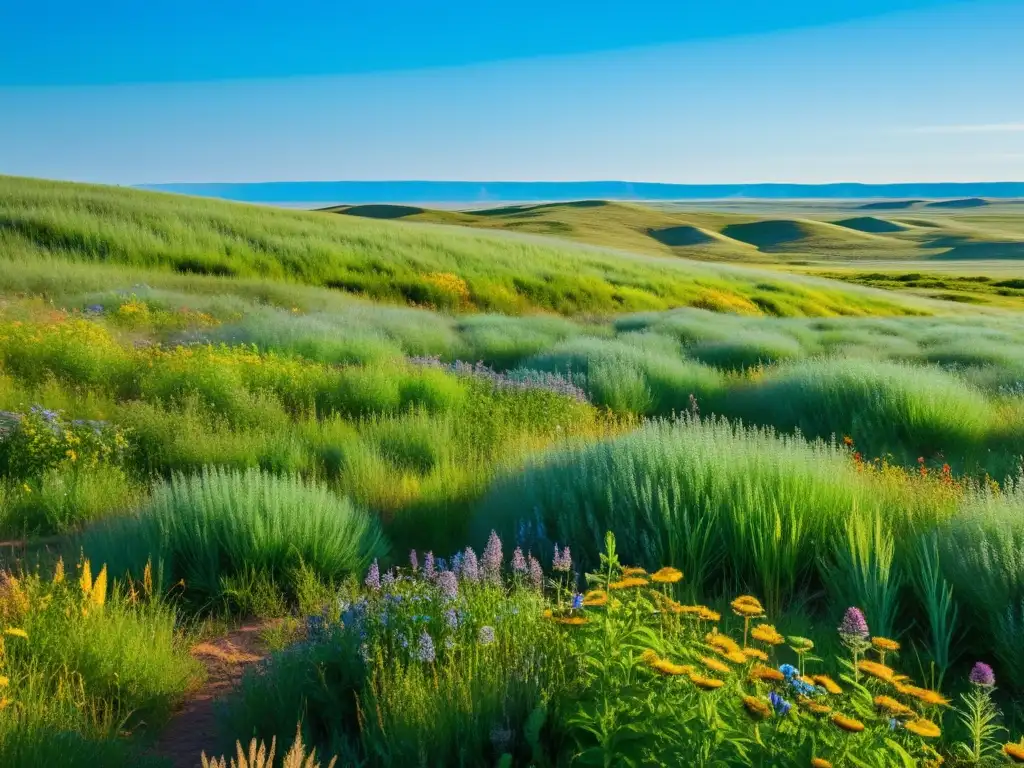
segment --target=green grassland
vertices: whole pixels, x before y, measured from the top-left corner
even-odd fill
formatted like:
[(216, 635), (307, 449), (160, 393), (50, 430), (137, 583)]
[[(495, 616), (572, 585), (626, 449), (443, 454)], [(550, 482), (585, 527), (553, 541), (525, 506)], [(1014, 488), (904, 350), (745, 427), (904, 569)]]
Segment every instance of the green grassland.
[[(577, 215), (571, 231), (484, 232), (468, 217), (511, 216), (449, 212), (432, 222), (388, 208), (340, 217), (100, 187), (0, 178), (0, 765), (166, 766), (152, 742), (201, 682), (188, 648), (199, 637), (252, 617), (274, 621), (280, 649), (220, 703), (220, 737), (209, 748), (232, 753), (235, 739), (304, 743), (345, 765), (999, 765), (1024, 728), (1024, 316), (1005, 306), (937, 300), (946, 289), (872, 278), (877, 287), (791, 273), (815, 266), (722, 264), (681, 257), (686, 241), (728, 249), (735, 234), (762, 254), (794, 229), (758, 226), (758, 213), (732, 205), (694, 215), (663, 207), (611, 206), (619, 222), (584, 218), (610, 207), (594, 203), (560, 207)], [(855, 232), (810, 202), (769, 212), (821, 247), (837, 236), (860, 246), (900, 232)], [(897, 209), (901, 218), (996, 231), (986, 206)], [(641, 247), (626, 221), (639, 212), (663, 229), (677, 228), (667, 252)], [(850, 607), (862, 609), (874, 638), (890, 638), (898, 654), (858, 635), (836, 634)], [(993, 665), (999, 687), (967, 678), (976, 659)], [(757, 597), (753, 623), (731, 604), (738, 594)], [(1002, 209), (993, 214), (1007, 237), (1020, 227)]]

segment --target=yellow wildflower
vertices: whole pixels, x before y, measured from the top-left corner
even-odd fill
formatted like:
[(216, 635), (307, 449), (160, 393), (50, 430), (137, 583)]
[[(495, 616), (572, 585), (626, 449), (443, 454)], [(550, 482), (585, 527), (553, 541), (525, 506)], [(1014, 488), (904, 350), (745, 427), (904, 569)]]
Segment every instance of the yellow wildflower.
[(65, 566), (62, 557), (59, 557), (56, 564), (52, 580), (53, 584), (62, 584), (65, 578)]
[(700, 688), (707, 690), (712, 690), (720, 688), (726, 684), (722, 680), (695, 674), (691, 674), (689, 679)]
[(81, 569), (81, 574), (79, 579), (79, 583), (83, 596), (90, 596), (92, 589), (92, 579), (90, 563), (87, 558), (82, 560)]
[(742, 653), (746, 656), (748, 660), (752, 659), (756, 659), (763, 662), (767, 662), (769, 658), (765, 652), (755, 648), (747, 648), (742, 650)]
[(1015, 763), (1024, 763), (1024, 743), (1006, 743), (1002, 750), (1005, 756)]
[(28, 640), (28, 635), (25, 630), (18, 628), (8, 628), (3, 631), (4, 635), (12, 637), (16, 637)]
[(892, 682), (894, 671), (889, 667), (880, 663), (867, 660), (860, 660), (857, 665), (858, 670), (885, 682)]
[(609, 599), (608, 594), (602, 590), (591, 590), (584, 595), (583, 605), (586, 607), (598, 607), (606, 605)]
[(900, 650), (900, 644), (896, 641), (882, 637), (874, 637), (872, 640), (872, 644), (874, 648), (882, 652), (896, 652)]
[(855, 719), (836, 713), (831, 719), (832, 723), (841, 729), (848, 732), (855, 733), (862, 732), (865, 728), (863, 723)]
[(741, 651), (740, 646), (730, 636), (717, 632), (710, 632), (705, 637), (705, 642), (714, 649), (722, 651), (726, 653), (737, 652)]
[(829, 693), (835, 695), (839, 695), (843, 693), (842, 688), (831, 678), (827, 675), (820, 674), (813, 676), (814, 682), (825, 689)]
[(805, 696), (799, 696), (797, 700), (798, 704), (812, 713), (816, 715), (824, 715), (831, 712), (831, 708), (827, 705), (814, 700)]
[(916, 719), (905, 722), (904, 726), (907, 730), (923, 738), (938, 738), (941, 734), (941, 730), (936, 724), (928, 720), (922, 719)]
[(751, 669), (749, 675), (750, 679), (754, 680), (778, 682), (785, 680), (783, 673), (777, 669), (761, 664), (755, 664)]
[(587, 624), (589, 621), (587, 618), (579, 616), (569, 616), (567, 617), (560, 617), (555, 619), (556, 622), (564, 625), (575, 626), (579, 626)]
[(811, 768), (833, 768), (832, 763), (822, 758), (814, 757), (811, 762)]
[(677, 569), (669, 567), (664, 567), (651, 575), (651, 580), (657, 583), (675, 583), (681, 580), (683, 576), (682, 572)]
[(892, 697), (886, 696), (876, 696), (874, 699), (875, 706), (882, 711), (892, 716), (903, 717), (912, 716), (916, 714), (913, 710)]
[(730, 667), (717, 659), (705, 656), (700, 658), (701, 663), (710, 670), (722, 674), (726, 674), (731, 671)]
[(666, 659), (658, 659), (650, 664), (653, 669), (665, 675), (672, 676), (685, 675), (689, 675), (693, 673), (694, 669), (692, 665), (681, 665), (675, 664)]
[(8, 677), (0, 675), (0, 688), (3, 688), (9, 686), (9, 682), (10, 682)]
[(783, 635), (779, 634), (773, 625), (765, 624), (760, 624), (751, 630), (751, 637), (755, 640), (771, 645), (781, 645), (784, 641)]
[(634, 588), (647, 585), (648, 583), (647, 579), (636, 577), (628, 577), (610, 584), (609, 585), (609, 589), (618, 590)]
[(639, 576), (646, 576), (647, 572), (644, 568), (631, 566), (623, 567), (622, 574), (623, 578)]
[(742, 596), (732, 601), (731, 607), (738, 615), (746, 617), (756, 617), (764, 615), (764, 610), (758, 599), (752, 596)]
[(944, 697), (941, 693), (928, 689), (922, 688), (915, 686), (906, 686), (898, 685), (897, 689), (900, 693), (914, 697), (927, 706), (948, 706), (950, 701)]
[(772, 713), (772, 708), (767, 702), (759, 698), (748, 695), (743, 697), (743, 704), (749, 714), (758, 719), (763, 719), (769, 717)]
[(107, 569), (105, 564), (101, 569), (94, 582), (90, 595), (91, 602), (97, 606), (103, 606), (105, 602), (107, 587)]

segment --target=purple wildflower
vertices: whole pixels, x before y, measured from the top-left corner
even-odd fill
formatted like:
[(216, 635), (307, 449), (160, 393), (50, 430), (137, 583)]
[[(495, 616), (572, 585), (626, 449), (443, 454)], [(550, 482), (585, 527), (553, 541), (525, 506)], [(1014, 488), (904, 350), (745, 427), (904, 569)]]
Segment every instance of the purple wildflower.
[(485, 578), (491, 582), (499, 582), (501, 577), (501, 569), (503, 561), (502, 546), (500, 539), (495, 531), (492, 530), (485, 549), (483, 555), (481, 563)]
[(425, 557), (423, 572), (425, 577), (430, 580), (434, 579), (436, 575), (435, 564), (435, 559), (432, 552), (428, 552)]
[(567, 545), (560, 553), (556, 543), (555, 548), (552, 568), (556, 571), (567, 573), (571, 570), (572, 561), (570, 549)]
[(434, 663), (436, 656), (433, 640), (425, 629), (420, 636), (416, 655), (418, 660), (425, 663)]
[(462, 575), (464, 579), (473, 582), (478, 582), (480, 579), (480, 572), (479, 563), (475, 552), (471, 547), (467, 547), (463, 554), (463, 560)]
[(450, 629), (455, 630), (458, 628), (459, 620), (458, 612), (454, 608), (450, 608), (445, 613), (445, 619), (447, 624)]
[(441, 571), (438, 577), (438, 584), (444, 597), (449, 600), (454, 600), (458, 594), (458, 583), (456, 575), (451, 571)]
[(539, 561), (531, 554), (528, 558), (528, 565), (530, 581), (533, 587), (539, 590), (543, 585), (543, 572)]
[(513, 554), (512, 561), (512, 570), (517, 574), (524, 574), (528, 571), (526, 560), (520, 547), (516, 547)]
[(388, 570), (381, 578), (381, 583), (384, 588), (387, 589), (391, 588), (396, 582), (396, 578), (392, 570)]
[(419, 569), (419, 565), (418, 556), (416, 550), (413, 548), (410, 552), (409, 559), (412, 571), (415, 573)]
[(992, 667), (985, 663), (980, 661), (975, 663), (970, 673), (969, 680), (972, 684), (982, 687), (989, 688), (995, 686), (995, 676)]
[(493, 627), (484, 625), (480, 629), (478, 635), (478, 640), (481, 645), (489, 645), (495, 641), (495, 635)]
[(370, 567), (364, 582), (365, 586), (375, 591), (380, 590), (381, 586), (381, 582), (378, 561), (375, 559)]
[(866, 641), (869, 636), (869, 628), (863, 613), (858, 607), (851, 607), (846, 610), (843, 620), (838, 628), (839, 635), (852, 639), (858, 639)]

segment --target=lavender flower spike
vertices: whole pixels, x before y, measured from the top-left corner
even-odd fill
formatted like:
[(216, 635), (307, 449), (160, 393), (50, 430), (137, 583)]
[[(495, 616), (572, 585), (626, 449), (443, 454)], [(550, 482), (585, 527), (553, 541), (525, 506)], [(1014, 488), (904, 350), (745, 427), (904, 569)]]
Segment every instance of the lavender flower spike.
[(467, 547), (463, 554), (463, 558), (462, 575), (464, 579), (473, 582), (478, 582), (480, 579), (480, 571), (479, 564), (476, 553), (471, 547)]
[(838, 632), (842, 636), (854, 639), (867, 640), (870, 634), (866, 619), (862, 611), (856, 607), (850, 607), (847, 610), (841, 623), (838, 628)]
[(426, 579), (432, 580), (436, 576), (435, 559), (432, 550), (425, 555), (423, 572)]
[(375, 559), (371, 565), (364, 581), (365, 586), (372, 590), (377, 591), (381, 589), (381, 582), (378, 561)]
[(972, 684), (982, 687), (989, 688), (994, 687), (996, 682), (993, 669), (988, 664), (979, 661), (975, 663), (970, 673), (969, 680)]
[(519, 574), (525, 574), (528, 569), (526, 560), (520, 547), (516, 547), (513, 554), (512, 561), (512, 568), (514, 573)]
[(418, 571), (419, 567), (419, 562), (417, 553), (415, 549), (412, 549), (410, 552), (409, 559), (411, 568), (414, 573)]
[(492, 530), (482, 557), (482, 566), (484, 574), (488, 581), (495, 583), (500, 582), (503, 558), (501, 541), (496, 532)]
[(437, 580), (439, 586), (444, 597), (449, 600), (454, 600), (458, 595), (458, 581), (454, 572), (445, 570), (440, 573)]
[(528, 556), (528, 565), (530, 582), (534, 588), (540, 590), (543, 586), (543, 572), (539, 561), (532, 554)]
[(567, 545), (560, 553), (557, 543), (554, 549), (554, 554), (552, 568), (556, 571), (567, 573), (571, 570), (572, 561), (570, 549)]

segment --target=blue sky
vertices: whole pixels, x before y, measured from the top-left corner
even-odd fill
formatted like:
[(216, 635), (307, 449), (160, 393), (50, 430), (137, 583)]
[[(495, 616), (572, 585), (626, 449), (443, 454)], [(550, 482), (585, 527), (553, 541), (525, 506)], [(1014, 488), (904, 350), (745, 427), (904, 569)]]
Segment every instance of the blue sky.
[(557, 0), (410, 2), (200, 2), (196, 0), (71, 3), (58, 0), (7, 9), (0, 30), (0, 173), (116, 183), (364, 179), (534, 180), (603, 179), (679, 182), (971, 181), (1024, 179), (1024, 3), (1019, 0), (833, 0), (826, 2), (735, 0), (729, 2)]

